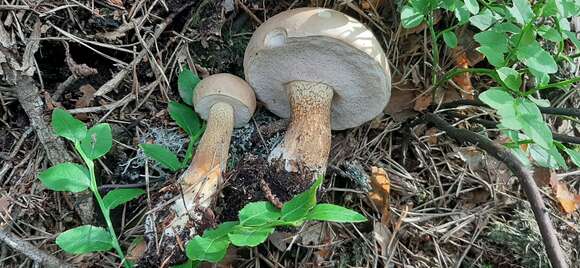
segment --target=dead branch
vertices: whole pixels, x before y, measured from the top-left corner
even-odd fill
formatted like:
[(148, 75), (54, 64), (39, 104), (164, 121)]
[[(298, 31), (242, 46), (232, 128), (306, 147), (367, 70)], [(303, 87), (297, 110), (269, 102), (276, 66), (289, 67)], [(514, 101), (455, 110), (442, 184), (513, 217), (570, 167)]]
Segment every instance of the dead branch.
[(22, 239), (8, 231), (6, 227), (0, 227), (0, 240), (13, 249), (17, 251), (31, 259), (41, 264), (45, 267), (50, 267), (58, 268), (62, 267), (67, 268), (72, 268), (73, 266), (39, 249), (30, 243)]
[(508, 150), (504, 147), (493, 142), (488, 138), (468, 130), (456, 128), (435, 114), (429, 113), (411, 123), (411, 127), (421, 123), (429, 123), (443, 131), (449, 136), (461, 143), (466, 142), (476, 145), (492, 156), (506, 165), (518, 179), (530, 204), (536, 220), (538, 224), (545, 248), (552, 267), (557, 268), (565, 268), (569, 267), (557, 237), (556, 232), (553, 226), (541, 195), (529, 170), (523, 166), (521, 162)]

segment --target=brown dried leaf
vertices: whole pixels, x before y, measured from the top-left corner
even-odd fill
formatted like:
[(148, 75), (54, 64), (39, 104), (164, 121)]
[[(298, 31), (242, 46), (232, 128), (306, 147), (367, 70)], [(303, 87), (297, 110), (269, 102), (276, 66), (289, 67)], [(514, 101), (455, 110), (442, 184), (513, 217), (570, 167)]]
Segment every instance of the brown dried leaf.
[(424, 111), (430, 106), (433, 101), (432, 95), (428, 93), (427, 93), (418, 97), (415, 101), (415, 103), (413, 109), (416, 111), (420, 112)]
[(371, 169), (371, 174), (370, 178), (372, 190), (369, 194), (369, 198), (381, 211), (382, 215), (381, 222), (387, 224), (389, 217), (389, 207), (390, 185), (390, 181), (387, 172), (382, 168), (377, 167), (373, 166)]
[(438, 142), (438, 137), (435, 135), (438, 133), (438, 129), (433, 127), (428, 129), (427, 129), (425, 133), (425, 136), (428, 136), (427, 143), (431, 145), (436, 145)]
[[(471, 81), (471, 74), (466, 72), (456, 76), (451, 79), (462, 89), (461, 93), (463, 98), (464, 99), (474, 100), (474, 92), (473, 87)], [(456, 67), (462, 69), (466, 69), (470, 67), (470, 62), (466, 52), (460, 45), (452, 50), (453, 55), (455, 64)]]
[(580, 195), (575, 194), (569, 191), (568, 185), (564, 182), (559, 180), (555, 172), (549, 169), (541, 167), (534, 168), (534, 178), (536, 182), (539, 187), (546, 186), (550, 186), (555, 196), (563, 210), (566, 214), (570, 214), (577, 210), (580, 203)]
[(96, 93), (96, 89), (92, 86), (89, 84), (85, 84), (79, 88), (83, 95), (75, 102), (75, 108), (81, 108), (88, 107), (95, 96), (93, 95)]
[(365, 11), (371, 11), (380, 9), (384, 3), (384, 0), (363, 0), (361, 4), (361, 8)]
[(127, 253), (127, 257), (126, 258), (131, 261), (136, 261), (142, 258), (145, 253), (146, 249), (146, 244), (145, 240), (141, 238), (137, 238), (130, 246)]

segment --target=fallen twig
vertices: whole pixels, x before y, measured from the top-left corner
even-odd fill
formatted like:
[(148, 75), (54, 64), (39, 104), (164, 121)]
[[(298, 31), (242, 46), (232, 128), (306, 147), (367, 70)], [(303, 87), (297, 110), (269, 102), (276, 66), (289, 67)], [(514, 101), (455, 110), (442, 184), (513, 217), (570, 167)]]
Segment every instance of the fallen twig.
[(0, 240), (13, 249), (23, 254), (29, 258), (41, 264), (45, 267), (53, 267), (58, 268), (62, 267), (64, 268), (73, 267), (72, 265), (68, 264), (61, 260), (39, 249), (30, 243), (18, 237), (7, 230), (6, 231), (7, 227), (0, 227)]
[(557, 237), (556, 232), (553, 226), (539, 191), (531, 174), (513, 154), (504, 147), (493, 142), (488, 138), (468, 130), (456, 128), (433, 113), (428, 113), (411, 123), (411, 127), (421, 123), (429, 123), (443, 131), (449, 136), (455, 139), (459, 142), (466, 142), (474, 144), (485, 151), (492, 156), (505, 164), (518, 179), (530, 204), (536, 220), (538, 224), (543, 241), (548, 257), (553, 268), (565, 268), (569, 267)]

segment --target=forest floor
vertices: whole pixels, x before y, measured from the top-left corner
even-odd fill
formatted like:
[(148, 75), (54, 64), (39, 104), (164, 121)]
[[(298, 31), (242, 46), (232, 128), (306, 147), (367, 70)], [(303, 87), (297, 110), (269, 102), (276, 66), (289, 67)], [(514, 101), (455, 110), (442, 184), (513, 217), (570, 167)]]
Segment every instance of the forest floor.
[[(137, 145), (147, 142), (165, 145), (181, 157), (185, 152), (188, 138), (169, 117), (167, 106), (171, 100), (179, 100), (177, 77), (186, 66), (202, 77), (223, 71), (243, 77), (243, 58), (246, 45), (256, 27), (271, 16), (290, 8), (313, 6), (336, 9), (359, 19), (374, 31), (389, 59), (393, 78), (391, 102), (383, 115), (355, 129), (333, 132), (331, 155), (319, 200), (348, 207), (365, 215), (370, 221), (353, 224), (312, 222), (297, 229), (277, 230), (265, 243), (255, 248), (231, 248), (221, 267), (384, 267), (385, 262), (390, 267), (548, 267), (548, 260), (536, 221), (520, 184), (504, 164), (471, 144), (462, 144), (431, 125), (422, 123), (409, 127), (409, 122), (425, 113), (437, 111), (439, 103), (461, 99), (463, 94), (453, 82), (434, 93), (431, 83), (431, 48), (425, 28), (402, 29), (398, 1), (179, 0), (155, 0), (39, 1), (5, 0), (0, 5), (0, 63), (5, 69), (9, 57), (23, 61), (23, 71), (14, 78), (4, 71), (0, 88), (0, 231), (14, 235), (14, 241), (28, 243), (77, 267), (120, 267), (112, 251), (75, 256), (63, 253), (55, 243), (56, 236), (67, 229), (85, 224), (105, 226), (97, 210), (86, 211), (75, 202), (80, 197), (44, 189), (37, 175), (60, 159), (79, 159), (70, 145), (48, 139), (39, 128), (49, 129), (51, 111), (60, 106), (89, 125), (105, 121), (113, 127), (113, 149), (96, 165), (102, 193), (128, 184), (148, 190), (149, 194), (114, 210), (113, 217), (122, 246), (133, 261), (142, 256), (146, 214), (155, 206), (151, 201), (164, 186), (173, 184), (180, 175), (163, 169), (145, 156)], [(259, 191), (258, 183), (249, 178), (255, 170), (240, 161), (249, 156), (264, 157), (283, 136), (287, 121), (276, 117), (259, 104), (253, 120), (247, 126), (234, 130), (227, 181), (215, 210), (218, 221), (231, 220), (247, 200), (231, 183), (247, 183), (248, 189)], [(580, 268), (580, 212), (565, 212), (546, 183), (537, 182), (567, 258)], [(477, 123), (476, 118), (492, 118), (487, 107), (450, 107), (462, 117), (448, 116), (454, 126), (482, 133), (487, 127)], [(0, 243), (0, 267), (39, 267), (35, 261), (2, 239)], [(571, 170), (553, 172), (537, 167), (535, 178), (555, 177), (567, 184), (571, 193), (579, 193), (580, 174)], [(476, 44), (461, 36), (473, 36), (469, 27), (463, 27), (458, 40), (472, 67), (490, 65), (475, 50)], [(580, 137), (580, 123), (565, 124), (555, 116), (548, 116), (552, 129), (561, 134)], [(448, 71), (457, 65), (456, 50), (442, 48), (439, 66)], [(467, 78), (475, 93), (489, 87), (489, 79), (475, 75)], [(559, 103), (559, 107), (580, 108), (580, 95), (577, 90)], [(569, 64), (570, 73), (561, 76), (578, 75), (578, 65)], [(554, 90), (548, 98), (555, 99), (562, 93)], [(489, 136), (499, 143), (502, 138), (498, 133)], [(442, 15), (438, 24), (445, 24), (449, 20)], [(388, 182), (389, 187), (377, 186), (379, 182)], [(16, 83), (11, 86), (3, 83), (11, 79)]]

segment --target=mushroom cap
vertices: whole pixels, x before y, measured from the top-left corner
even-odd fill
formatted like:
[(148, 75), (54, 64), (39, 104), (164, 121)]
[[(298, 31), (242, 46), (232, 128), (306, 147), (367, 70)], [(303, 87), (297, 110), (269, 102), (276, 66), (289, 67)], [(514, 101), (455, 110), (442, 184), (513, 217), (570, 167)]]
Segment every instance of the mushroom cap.
[(381, 113), (387, 104), (390, 97), (391, 85), (390, 71), (386, 56), (374, 34), (364, 25), (355, 19), (335, 10), (320, 8), (299, 8), (280, 13), (272, 17), (257, 29), (250, 40), (245, 52), (244, 64), (245, 78), (254, 89), (257, 96), (271, 112), (280, 117), (289, 118), (291, 111), (285, 86), (286, 83), (297, 80), (323, 83), (333, 88), (334, 92), (331, 110), (331, 119), (332, 129), (339, 130), (355, 127), (367, 122)]
[(246, 124), (252, 116), (256, 107), (256, 101), (254, 92), (248, 83), (244, 80), (234, 75), (223, 73), (219, 73), (207, 77), (199, 82), (195, 89), (193, 100), (195, 111), (199, 114), (202, 119), (207, 120), (210, 108), (216, 103), (223, 102), (230, 104), (234, 111), (234, 127), (240, 127)]

